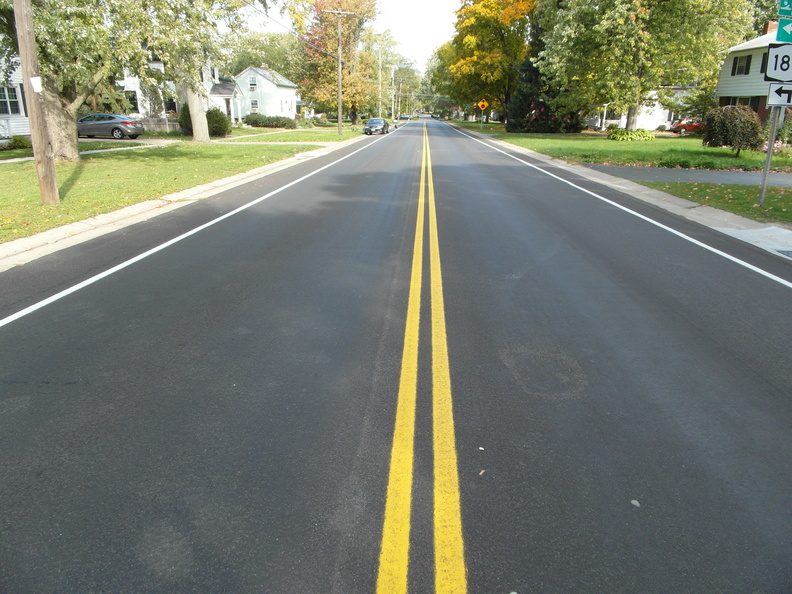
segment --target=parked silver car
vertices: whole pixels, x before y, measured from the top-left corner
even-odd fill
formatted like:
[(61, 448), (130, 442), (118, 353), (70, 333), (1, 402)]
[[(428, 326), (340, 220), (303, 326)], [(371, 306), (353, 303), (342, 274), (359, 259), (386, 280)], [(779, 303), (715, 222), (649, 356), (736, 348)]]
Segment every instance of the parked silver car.
[(83, 136), (90, 138), (97, 136), (109, 136), (116, 139), (121, 139), (125, 136), (134, 139), (145, 132), (145, 127), (127, 116), (112, 114), (103, 114), (99, 113), (86, 116), (77, 120), (77, 129), (78, 137)]

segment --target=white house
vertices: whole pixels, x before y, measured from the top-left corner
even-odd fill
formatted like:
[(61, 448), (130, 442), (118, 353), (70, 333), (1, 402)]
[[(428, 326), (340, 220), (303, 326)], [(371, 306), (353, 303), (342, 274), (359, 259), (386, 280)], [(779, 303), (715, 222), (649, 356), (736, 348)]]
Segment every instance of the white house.
[[(655, 100), (652, 104), (642, 106), (637, 117), (637, 127), (646, 130), (656, 130), (663, 125), (667, 130), (678, 117), (676, 113), (663, 106), (660, 102)], [(616, 124), (620, 128), (625, 128), (627, 124), (627, 115), (614, 112), (608, 109), (608, 105), (595, 106), (592, 114), (586, 121), (589, 127), (593, 129), (605, 129), (612, 124)], [(690, 87), (674, 87), (668, 89), (677, 101), (690, 92)]]
[[(216, 107), (226, 114), (232, 122), (241, 120), (241, 91), (234, 81), (221, 78), (217, 68), (207, 65), (200, 71), (201, 83), (204, 89), (204, 110)], [(165, 83), (167, 95), (161, 102), (163, 106), (161, 113), (156, 109), (142, 91), (139, 77), (134, 76), (128, 76), (119, 82), (134, 112), (152, 118), (164, 117), (167, 112), (178, 113), (179, 106), (176, 101), (177, 92), (175, 84), (169, 81)], [(155, 57), (149, 64), (150, 68), (165, 73), (164, 64)]]
[(283, 116), (295, 119), (300, 98), (298, 92), (298, 86), (278, 73), (266, 67), (248, 67), (235, 77), (236, 82), (241, 92), (242, 116), (257, 113), (269, 116)]
[(771, 43), (776, 43), (776, 33), (773, 26), (777, 27), (777, 23), (771, 23), (772, 30), (766, 34), (733, 47), (729, 51), (721, 69), (715, 94), (721, 106), (743, 104), (748, 105), (759, 114), (760, 119), (764, 121), (769, 117), (769, 111), (766, 104), (769, 87), (769, 82), (765, 81), (765, 73), (767, 69), (768, 47)]
[(30, 127), (27, 115), (27, 109), (23, 87), (21, 70), (17, 68), (11, 73), (9, 82), (0, 84), (0, 138), (5, 139), (19, 135), (30, 136)]

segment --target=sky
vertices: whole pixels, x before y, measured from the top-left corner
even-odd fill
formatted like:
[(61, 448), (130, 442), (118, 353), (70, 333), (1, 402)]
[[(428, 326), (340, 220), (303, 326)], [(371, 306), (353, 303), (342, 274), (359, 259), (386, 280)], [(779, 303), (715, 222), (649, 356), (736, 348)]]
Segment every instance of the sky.
[(425, 73), (427, 62), (436, 49), (453, 38), (455, 31), (454, 27), (456, 22), (455, 11), (461, 7), (461, 0), (377, 0), (379, 14), (373, 25), (374, 30), (382, 32), (389, 28), (398, 45), (397, 52), (413, 62), (413, 67)]

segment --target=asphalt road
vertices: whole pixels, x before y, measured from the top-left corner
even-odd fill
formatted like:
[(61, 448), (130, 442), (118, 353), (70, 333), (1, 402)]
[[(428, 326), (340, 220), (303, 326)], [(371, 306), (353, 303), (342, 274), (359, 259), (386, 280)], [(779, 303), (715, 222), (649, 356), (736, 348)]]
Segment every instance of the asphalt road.
[(467, 136), (442, 123), (423, 120), (154, 219), (0, 273), (0, 592), (396, 592), (408, 585), (409, 592), (782, 592), (792, 590), (792, 263), (594, 183)]

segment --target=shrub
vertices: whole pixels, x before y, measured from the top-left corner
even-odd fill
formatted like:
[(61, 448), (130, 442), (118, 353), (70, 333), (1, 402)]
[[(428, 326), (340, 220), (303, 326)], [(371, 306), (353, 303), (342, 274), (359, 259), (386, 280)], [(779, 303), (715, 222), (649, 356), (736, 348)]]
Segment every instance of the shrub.
[(260, 114), (249, 114), (242, 119), (247, 124), (254, 127), (279, 128), (296, 129), (297, 125), (294, 119), (282, 116), (267, 116)]
[(215, 107), (208, 110), (206, 113), (209, 135), (213, 137), (224, 137), (230, 132), (230, 120), (219, 108)]
[(30, 136), (26, 136), (14, 135), (11, 139), (8, 145), (8, 149), (28, 149), (32, 148), (32, 144)]
[(179, 114), (178, 120), (180, 127), (184, 133), (192, 135), (192, 125), (190, 111), (187, 103), (184, 103), (181, 108)]
[(651, 141), (655, 140), (654, 134), (644, 129), (631, 130), (619, 129), (609, 130), (607, 137), (609, 140), (624, 141)]
[(703, 144), (710, 147), (722, 147), (727, 146), (735, 150), (735, 156), (739, 156), (741, 150), (759, 150), (765, 142), (765, 138), (758, 116), (748, 105), (736, 105), (713, 108), (705, 115), (703, 124), (705, 125)]
[(663, 123), (656, 128), (656, 131), (661, 132), (663, 132), (667, 130), (667, 128)]

